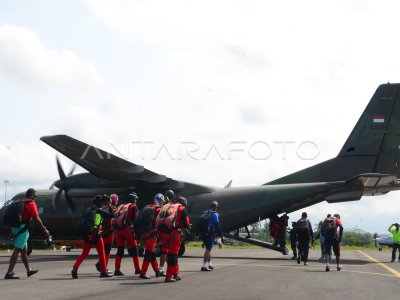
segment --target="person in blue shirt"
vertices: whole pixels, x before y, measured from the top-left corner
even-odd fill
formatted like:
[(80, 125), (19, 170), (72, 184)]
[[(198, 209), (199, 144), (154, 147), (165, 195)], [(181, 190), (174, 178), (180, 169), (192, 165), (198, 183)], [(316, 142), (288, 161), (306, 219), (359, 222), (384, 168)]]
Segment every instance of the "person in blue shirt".
[(209, 210), (206, 210), (205, 213), (211, 214), (210, 221), (209, 232), (203, 238), (203, 242), (205, 247), (205, 251), (204, 255), (203, 264), (200, 271), (211, 271), (214, 269), (211, 260), (211, 251), (214, 245), (215, 237), (217, 236), (221, 237), (221, 240), (224, 244), (224, 240), (221, 227), (219, 220), (219, 216), (217, 212), (218, 208), (218, 201), (213, 201), (210, 206)]

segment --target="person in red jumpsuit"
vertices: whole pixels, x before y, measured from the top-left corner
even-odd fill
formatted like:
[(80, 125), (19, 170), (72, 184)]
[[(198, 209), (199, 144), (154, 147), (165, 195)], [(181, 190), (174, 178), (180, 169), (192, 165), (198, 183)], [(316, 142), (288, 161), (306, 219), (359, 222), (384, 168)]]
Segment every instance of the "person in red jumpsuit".
[[(103, 220), (102, 229), (102, 234), (104, 245), (105, 254), (106, 270), (107, 268), (109, 259), (112, 246), (114, 239), (114, 232), (111, 226), (111, 218), (107, 218)], [(110, 197), (107, 197), (107, 203), (104, 207), (103, 205), (103, 210), (104, 210), (112, 214), (114, 214), (117, 208), (117, 206), (119, 199), (117, 194), (111, 194)], [(96, 264), (96, 268), (100, 273), (100, 264), (98, 261)]]
[(273, 237), (274, 241), (274, 246), (278, 246), (279, 242), (278, 232), (279, 230), (279, 218), (277, 215), (273, 215), (270, 219), (269, 227), (270, 235)]
[(93, 206), (88, 209), (95, 211), (95, 220), (92, 232), (92, 234), (84, 238), (84, 242), (82, 254), (78, 257), (72, 269), (71, 274), (73, 279), (78, 279), (78, 271), (79, 267), (84, 260), (88, 255), (92, 247), (96, 247), (97, 253), (98, 251), (100, 270), (100, 277), (112, 277), (106, 270), (104, 244), (101, 234), (102, 228), (102, 220), (106, 218), (111, 218), (113, 215), (105, 211), (101, 208), (104, 202), (104, 198), (102, 195), (98, 195), (93, 201)]
[[(165, 276), (166, 271), (165, 273), (164, 267), (167, 257), (168, 248), (163, 244), (162, 232), (158, 232), (160, 237), (161, 244), (160, 255), (160, 261), (159, 268), (160, 266), (160, 271), (159, 275), (161, 276)], [(175, 194), (173, 190), (168, 190), (165, 194), (165, 198), (164, 205), (166, 205), (172, 202), (175, 197)]]
[(190, 222), (186, 208), (187, 204), (187, 198), (180, 196), (173, 200), (174, 205), (178, 205), (177, 212), (176, 225), (174, 229), (169, 233), (163, 235), (164, 240), (164, 244), (168, 247), (167, 262), (167, 270), (166, 275), (165, 282), (174, 282), (182, 279), (179, 274), (178, 254), (181, 246), (182, 240), (182, 230), (188, 230), (191, 226)]
[(142, 234), (142, 240), (144, 244), (145, 253), (143, 262), (141, 272), (139, 277), (143, 279), (150, 279), (152, 278), (146, 274), (150, 263), (157, 277), (161, 276), (160, 275), (160, 269), (158, 265), (155, 253), (155, 249), (158, 241), (158, 236), (156, 231), (155, 226), (156, 219), (164, 203), (164, 196), (161, 194), (157, 194), (154, 199), (154, 203), (146, 206), (147, 207), (154, 208), (154, 212), (153, 219), (152, 228), (149, 232)]
[(132, 193), (128, 195), (127, 204), (123, 204), (129, 206), (127, 218), (126, 222), (128, 226), (121, 230), (116, 230), (117, 236), (117, 252), (115, 258), (115, 267), (114, 276), (121, 276), (125, 275), (120, 271), (122, 258), (124, 255), (124, 250), (126, 245), (128, 245), (128, 254), (132, 257), (135, 270), (135, 274), (140, 274), (140, 262), (139, 257), (138, 246), (135, 233), (133, 226), (134, 222), (138, 215), (138, 209), (136, 205), (138, 198), (137, 193)]

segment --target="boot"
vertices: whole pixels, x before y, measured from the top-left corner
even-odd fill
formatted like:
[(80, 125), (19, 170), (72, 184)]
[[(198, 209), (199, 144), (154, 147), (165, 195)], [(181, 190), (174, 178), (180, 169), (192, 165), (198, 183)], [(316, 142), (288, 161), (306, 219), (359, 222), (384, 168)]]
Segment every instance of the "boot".
[(114, 275), (107, 273), (109, 272), (101, 272), (100, 275), (101, 278), (108, 278), (113, 276)]

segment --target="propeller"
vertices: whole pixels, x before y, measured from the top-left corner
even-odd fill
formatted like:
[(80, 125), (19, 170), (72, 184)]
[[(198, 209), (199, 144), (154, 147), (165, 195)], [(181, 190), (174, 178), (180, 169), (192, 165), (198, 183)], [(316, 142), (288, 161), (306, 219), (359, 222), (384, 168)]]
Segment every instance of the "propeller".
[[(68, 192), (65, 186), (63, 187), (58, 186), (59, 189), (53, 198), (53, 207), (56, 208), (55, 204), (59, 202), (62, 196), (63, 192), (67, 201), (70, 211), (75, 211), (76, 208), (74, 202), (73, 202), (71, 197), (68, 196)], [(60, 179), (59, 181), (63, 181), (68, 177), (72, 175), (75, 170), (76, 166), (76, 164), (74, 164), (69, 173), (66, 175), (62, 166), (59, 158), (57, 154), (56, 159), (57, 167)], [(54, 185), (55, 186), (57, 181), (55, 182), (54, 182), (50, 188), (50, 189), (54, 189)]]
[[(73, 175), (74, 172), (76, 168), (76, 163), (74, 163), (70, 171), (66, 176), (65, 173), (60, 162), (59, 157), (60, 156), (56, 155), (56, 159), (57, 167), (59, 173), (60, 179), (64, 180), (65, 178), (70, 176)], [(56, 181), (54, 182), (53, 182), (49, 189), (53, 190), (55, 186)]]
[(230, 180), (225, 186), (224, 188), (230, 188), (232, 184), (232, 180)]

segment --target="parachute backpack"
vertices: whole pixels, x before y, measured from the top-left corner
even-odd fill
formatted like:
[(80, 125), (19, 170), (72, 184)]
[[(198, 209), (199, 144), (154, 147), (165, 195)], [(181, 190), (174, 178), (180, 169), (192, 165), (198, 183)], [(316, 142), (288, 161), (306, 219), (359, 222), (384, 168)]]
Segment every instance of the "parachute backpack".
[(329, 238), (335, 236), (337, 228), (336, 224), (336, 220), (333, 218), (329, 218), (324, 220), (321, 226), (321, 232), (324, 237), (328, 237)]
[(308, 219), (301, 219), (297, 221), (297, 223), (296, 232), (302, 234), (308, 234), (309, 232), (309, 228)]
[(26, 203), (34, 201), (32, 200), (15, 200), (17, 201), (13, 201), (7, 205), (5, 213), (3, 217), (3, 224), (7, 226), (14, 227), (18, 227), (22, 224), (23, 224), (22, 220), (22, 216), (24, 209)]
[(93, 234), (95, 223), (97, 209), (93, 207), (89, 207), (86, 211), (84, 215), (80, 218), (77, 228), (77, 233), (79, 237), (85, 238), (90, 236)]
[(156, 229), (163, 232), (168, 233), (169, 233), (174, 229), (176, 228), (176, 222), (179, 204), (175, 203), (171, 203), (164, 205), (164, 206), (158, 215), (156, 221)]
[(111, 220), (111, 225), (114, 230), (122, 230), (128, 226), (127, 218), (128, 216), (129, 208), (133, 206), (135, 204), (130, 203), (128, 204), (124, 204), (120, 205), (115, 213), (115, 218), (114, 216)]
[(200, 235), (201, 238), (205, 238), (210, 232), (211, 230), (211, 219), (214, 212), (209, 211), (205, 211), (200, 217), (197, 221), (195, 229), (196, 234)]
[(139, 235), (145, 234), (149, 232), (153, 229), (153, 220), (155, 211), (155, 207), (153, 206), (146, 206), (141, 210), (140, 210), (139, 214), (135, 221), (134, 226), (135, 232)]

